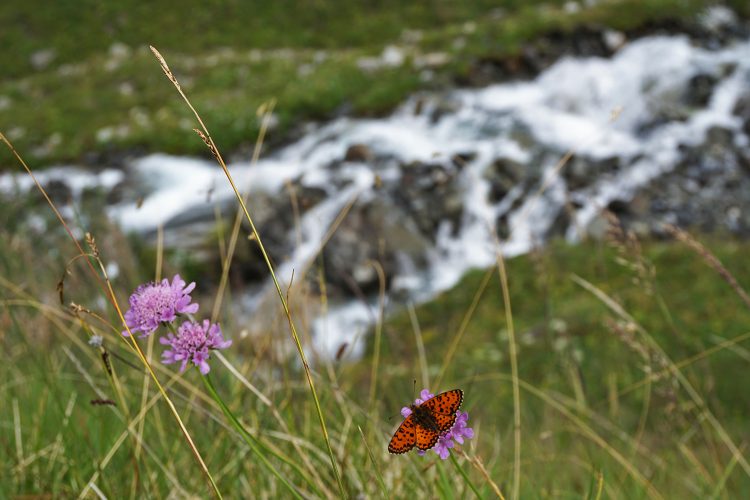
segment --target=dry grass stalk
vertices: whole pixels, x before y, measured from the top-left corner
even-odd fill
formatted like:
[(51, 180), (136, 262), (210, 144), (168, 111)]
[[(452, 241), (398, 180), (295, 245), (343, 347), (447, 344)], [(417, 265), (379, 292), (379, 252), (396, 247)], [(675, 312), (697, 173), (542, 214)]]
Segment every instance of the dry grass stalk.
[(750, 308), (750, 296), (742, 287), (716, 256), (712, 253), (704, 246), (685, 231), (671, 224), (664, 224), (665, 230), (679, 241), (685, 244), (694, 251), (715, 271), (728, 283), (739, 296), (746, 305)]

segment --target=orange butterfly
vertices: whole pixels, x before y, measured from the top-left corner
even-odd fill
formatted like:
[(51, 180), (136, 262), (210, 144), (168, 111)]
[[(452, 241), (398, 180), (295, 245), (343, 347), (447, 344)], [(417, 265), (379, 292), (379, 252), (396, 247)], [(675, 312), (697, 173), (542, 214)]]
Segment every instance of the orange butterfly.
[(411, 413), (400, 425), (393, 436), (388, 446), (389, 453), (400, 454), (410, 451), (415, 445), (419, 449), (424, 451), (433, 447), (441, 435), (451, 429), (457, 418), (456, 413), (463, 401), (463, 392), (459, 389), (454, 389), (437, 395), (418, 405), (414, 404), (410, 405)]

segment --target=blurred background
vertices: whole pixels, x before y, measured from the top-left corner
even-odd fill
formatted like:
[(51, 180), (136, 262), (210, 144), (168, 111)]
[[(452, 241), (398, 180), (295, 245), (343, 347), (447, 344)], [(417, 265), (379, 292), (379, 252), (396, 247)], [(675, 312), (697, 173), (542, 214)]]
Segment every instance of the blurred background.
[[(294, 356), (264, 260), (244, 224), (235, 249), (230, 243), (238, 205), (222, 171), (193, 129), (199, 124), (158, 65), (148, 45), (159, 49), (226, 159), (289, 297), (313, 358), (350, 375), (351, 388), (373, 384), (372, 355), (384, 356), (382, 384), (398, 384), (398, 394), (382, 396), (390, 411), (408, 401), (414, 377), (427, 384), (436, 378), (499, 394), (496, 402), (480, 412), (495, 441), (483, 448), (500, 477), (512, 443), (507, 379), (501, 389), (487, 388), (508, 373), (508, 330), (495, 266), (499, 252), (506, 257), (523, 380), (569, 397), (577, 411), (601, 411), (636, 438), (625, 443), (658, 487), (693, 495), (749, 490), (748, 467), (738, 451), (750, 438), (743, 426), (750, 399), (737, 383), (750, 355), (739, 343), (722, 344), (746, 332), (747, 239), (750, 234), (750, 5), (746, 1), (638, 0), (416, 2), (372, 1), (181, 2), (178, 9), (161, 2), (47, 2), (11, 0), (0, 4), (0, 131), (13, 143), (80, 239), (87, 230), (96, 236), (111, 278), (123, 293), (162, 270), (197, 282), (244, 358), (289, 363)], [(6, 148), (0, 155), (0, 249), (5, 298), (11, 300), (23, 290), (46, 304), (58, 304), (57, 282), (75, 251), (33, 183)], [(544, 405), (526, 412), (533, 450), (553, 449)], [(690, 399), (670, 366), (697, 356), (689, 376), (705, 399)], [(701, 428), (707, 406), (724, 420), (737, 447), (724, 449), (723, 433)], [(631, 313), (617, 316), (585, 288), (592, 282)], [(44, 319), (31, 315), (39, 324), (33, 341), (55, 346), (55, 335)], [(216, 295), (227, 255), (233, 255), (224, 300)], [(85, 279), (72, 273), (67, 290), (87, 298)], [(528, 491), (556, 496), (542, 473)], [(643, 394), (639, 379), (666, 370)], [(580, 494), (589, 471), (564, 487)], [(10, 359), (18, 362), (11, 337), (0, 332)], [(641, 324), (656, 343), (637, 340)], [(6, 311), (3, 318), (9, 332), (18, 321)], [(628, 496), (621, 482), (609, 494)], [(574, 454), (564, 438), (557, 449)]]

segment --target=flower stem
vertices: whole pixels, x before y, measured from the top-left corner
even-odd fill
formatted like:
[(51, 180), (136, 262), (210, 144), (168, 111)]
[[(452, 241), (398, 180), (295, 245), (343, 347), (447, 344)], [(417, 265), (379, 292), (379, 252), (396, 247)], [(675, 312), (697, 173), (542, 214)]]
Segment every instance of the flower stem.
[(461, 475), (465, 482), (474, 493), (478, 499), (482, 499), (483, 498), (477, 489), (473, 484), (469, 478), (467, 474), (460, 465), (457, 460), (455, 456), (451, 452), (450, 458), (455, 467)]
[(258, 442), (244, 427), (234, 415), (219, 395), (208, 375), (201, 375), (201, 379), (203, 380), (206, 387), (209, 392), (220, 407), (225, 415), (241, 435), (250, 448), (261, 461), (288, 489), (294, 498), (302, 500), (302, 497), (294, 486), (291, 484), (277, 471), (260, 450)]

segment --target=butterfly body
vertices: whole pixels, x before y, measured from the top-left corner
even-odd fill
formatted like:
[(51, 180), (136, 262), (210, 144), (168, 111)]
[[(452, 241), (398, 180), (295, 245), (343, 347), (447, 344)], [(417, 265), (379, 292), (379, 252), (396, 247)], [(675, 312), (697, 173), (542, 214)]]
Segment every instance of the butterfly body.
[(409, 406), (412, 411), (411, 417), (413, 418), (415, 424), (431, 431), (440, 433), (440, 428), (433, 413), (427, 408), (420, 405), (414, 405), (414, 404)]
[(459, 388), (439, 394), (419, 404), (410, 405), (411, 412), (400, 425), (393, 436), (388, 447), (389, 453), (400, 454), (407, 452), (416, 446), (420, 450), (428, 450), (436, 444), (440, 436), (450, 430), (456, 420), (456, 412), (460, 407), (463, 397), (463, 393)]

